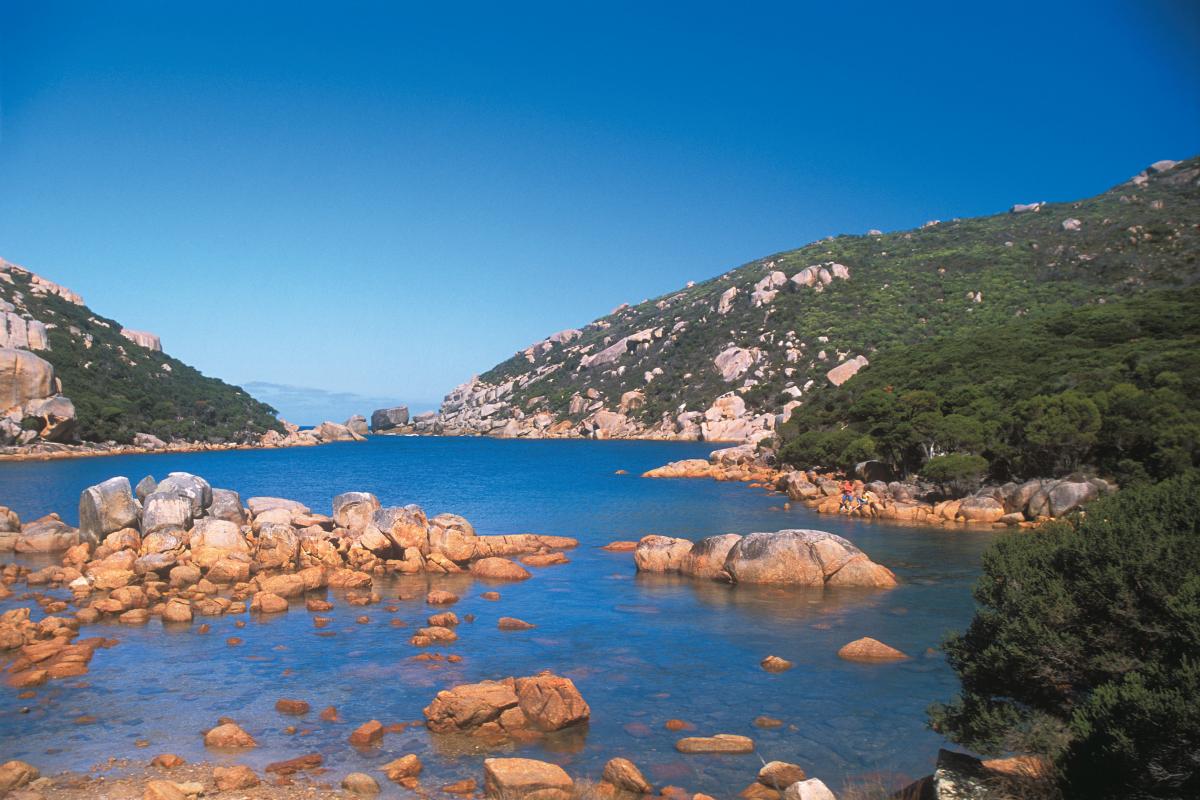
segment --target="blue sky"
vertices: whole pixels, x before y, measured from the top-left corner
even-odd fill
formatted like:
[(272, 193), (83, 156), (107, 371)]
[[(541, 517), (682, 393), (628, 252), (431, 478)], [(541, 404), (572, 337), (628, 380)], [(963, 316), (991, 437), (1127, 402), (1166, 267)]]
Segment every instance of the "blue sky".
[(168, 352), (232, 382), (258, 381), (430, 403), (457, 384), (554, 330), (581, 325), (623, 302), (641, 300), (758, 257), (835, 233), (912, 227), (928, 219), (991, 213), (1019, 201), (1072, 199), (1102, 191), (1156, 160), (1200, 152), (1200, 13), (1194, 3), (895, 4), (590, 4), (28, 3), (0, 0), (0, 255), (73, 287), (104, 315), (161, 334)]

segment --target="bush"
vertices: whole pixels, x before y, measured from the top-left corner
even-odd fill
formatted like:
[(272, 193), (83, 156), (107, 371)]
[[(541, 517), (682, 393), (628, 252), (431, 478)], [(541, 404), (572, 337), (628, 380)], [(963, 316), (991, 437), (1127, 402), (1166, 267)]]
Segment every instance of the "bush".
[(988, 461), (982, 456), (966, 454), (949, 454), (935, 457), (926, 463), (921, 472), (922, 477), (939, 485), (944, 493), (962, 497), (977, 489), (988, 470)]
[(1085, 516), (1030, 534), (1000, 540), (984, 557), (983, 574), (973, 593), (980, 607), (966, 633), (951, 636), (945, 643), (949, 661), (962, 680), (962, 694), (951, 703), (930, 708), (932, 727), (980, 753), (1017, 751), (1047, 754), (1056, 760), (1068, 798), (1167, 798), (1200, 796), (1200, 632), (1200, 476), (1194, 471), (1161, 483), (1133, 488), (1092, 504)]

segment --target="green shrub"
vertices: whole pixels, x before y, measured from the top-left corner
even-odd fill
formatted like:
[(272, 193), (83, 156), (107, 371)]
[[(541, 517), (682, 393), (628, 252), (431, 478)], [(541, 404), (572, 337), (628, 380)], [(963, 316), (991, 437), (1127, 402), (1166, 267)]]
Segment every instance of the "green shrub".
[(1200, 796), (1200, 585), (1200, 475), (1193, 471), (1161, 483), (1131, 488), (1090, 505), (1086, 515), (1035, 533), (1002, 539), (983, 558), (983, 574), (973, 592), (980, 608), (965, 633), (953, 635), (945, 642), (949, 661), (963, 682), (960, 696), (950, 703), (930, 708), (932, 726), (952, 739), (983, 753), (1014, 751), (1048, 754), (1056, 760), (1068, 798), (1171, 798)]
[(921, 472), (922, 477), (939, 485), (944, 493), (956, 496), (963, 496), (977, 489), (988, 470), (988, 462), (982, 456), (958, 453), (934, 457), (926, 463)]

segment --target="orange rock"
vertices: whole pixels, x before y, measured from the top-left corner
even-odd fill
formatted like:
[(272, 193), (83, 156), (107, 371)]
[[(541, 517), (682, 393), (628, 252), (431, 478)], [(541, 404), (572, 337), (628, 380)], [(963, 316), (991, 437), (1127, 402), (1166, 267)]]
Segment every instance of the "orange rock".
[(724, 753), (754, 753), (754, 743), (750, 738), (735, 734), (716, 734), (708, 737), (689, 737), (678, 740), (675, 746), (676, 750), (682, 753), (697, 754)]
[(323, 758), (320, 754), (312, 753), (284, 761), (271, 763), (265, 767), (265, 771), (271, 773), (279, 775), (291, 775), (303, 771), (314, 770), (322, 764)]
[(900, 660), (908, 658), (904, 653), (877, 640), (869, 637), (864, 637), (847, 644), (837, 651), (837, 655), (844, 660), (874, 662)]
[(465, 779), (460, 781), (442, 786), (440, 790), (447, 793), (467, 795), (472, 794), (478, 789), (477, 782), (473, 779)]
[(488, 591), (481, 594), (481, 598), (486, 600), (493, 601), (497, 601), (501, 599), (500, 593), (493, 591)]
[(637, 546), (637, 541), (614, 541), (604, 546), (601, 549), (613, 552), (631, 552), (636, 550)]
[(564, 770), (556, 765), (531, 759), (517, 758), (488, 758), (484, 760), (485, 782), (485, 792), (488, 797), (534, 797), (538, 800), (571, 800), (574, 794), (574, 783)]
[(359, 747), (368, 747), (377, 745), (382, 742), (383, 734), (383, 726), (381, 722), (377, 720), (372, 720), (363, 724), (352, 733), (349, 738), (349, 742), (352, 746)]
[(319, 716), (319, 719), (323, 721), (336, 723), (341, 722), (338, 711), (335, 706), (329, 706), (322, 711)]
[(526, 630), (534, 628), (535, 625), (513, 617), (501, 617), (498, 622), (498, 628), (501, 630), (508, 630), (512, 631), (519, 630)]
[(603, 781), (620, 791), (632, 793), (638, 795), (647, 795), (652, 793), (652, 788), (639, 769), (629, 760), (622, 758), (613, 758), (606, 763), (603, 772)]
[(241, 764), (229, 767), (216, 767), (213, 771), (213, 777), (219, 791), (236, 791), (256, 787), (260, 782), (258, 776), (248, 767)]
[(530, 578), (531, 574), (517, 563), (505, 558), (494, 556), (477, 560), (471, 564), (470, 570), (471, 574), (477, 577), (489, 580), (520, 581)]
[(238, 725), (230, 721), (219, 725), (206, 733), (204, 737), (205, 745), (209, 747), (220, 748), (250, 748), (258, 746), (256, 740)]
[(307, 701), (280, 698), (275, 705), (275, 709), (280, 713), (292, 715), (303, 715), (308, 713), (310, 709), (310, 705)]
[(787, 660), (773, 655), (769, 655), (760, 662), (760, 666), (766, 671), (775, 673), (787, 671), (794, 666), (793, 662)]
[(392, 782), (399, 782), (403, 779), (416, 777), (422, 770), (423, 766), (421, 760), (416, 755), (408, 754), (394, 760), (379, 768)]
[(552, 552), (554, 553), (534, 554), (525, 556), (520, 559), (520, 562), (528, 566), (539, 567), (569, 563), (569, 559), (561, 552)]
[(152, 761), (150, 765), (165, 769), (172, 769), (184, 765), (186, 762), (180, 756), (170, 753), (157, 755)]
[(426, 596), (426, 603), (432, 605), (446, 605), (456, 603), (459, 599), (457, 595), (445, 590), (432, 590)]
[(694, 730), (695, 726), (688, 722), (677, 719), (669, 719), (664, 726), (669, 731), (676, 731)]

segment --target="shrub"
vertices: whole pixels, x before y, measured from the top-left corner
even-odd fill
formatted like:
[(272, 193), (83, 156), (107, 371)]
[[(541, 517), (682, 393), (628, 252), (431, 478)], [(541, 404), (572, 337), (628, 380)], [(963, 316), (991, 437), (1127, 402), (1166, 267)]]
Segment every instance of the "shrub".
[(973, 593), (980, 606), (966, 633), (953, 635), (945, 642), (949, 661), (962, 680), (962, 692), (953, 702), (929, 709), (933, 728), (979, 752), (1023, 751), (1047, 754), (1056, 760), (1068, 798), (1167, 798), (1200, 796), (1200, 635), (1200, 475), (1194, 471), (1161, 483), (1131, 488), (1091, 505), (1086, 515), (1035, 534), (1011, 537), (998, 542), (984, 557), (983, 574)]
[(982, 456), (966, 454), (949, 454), (935, 457), (925, 464), (921, 473), (922, 477), (939, 485), (944, 493), (964, 496), (977, 488), (988, 471), (988, 461)]

